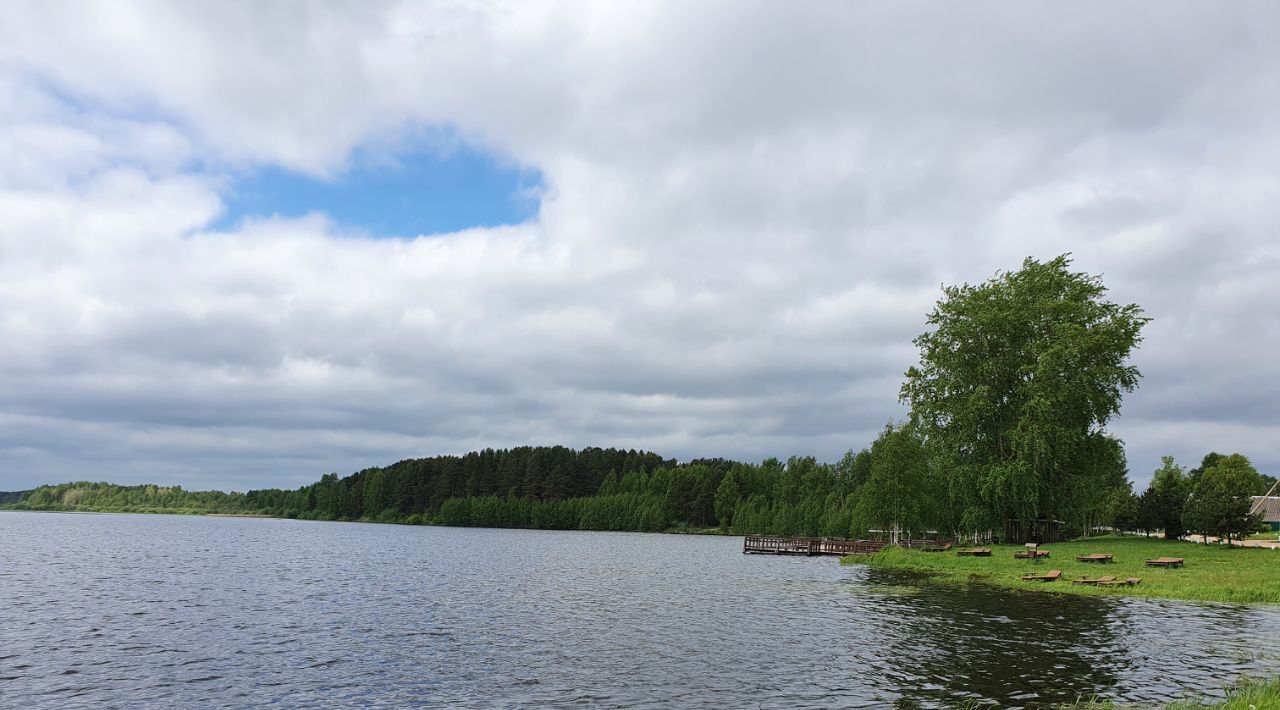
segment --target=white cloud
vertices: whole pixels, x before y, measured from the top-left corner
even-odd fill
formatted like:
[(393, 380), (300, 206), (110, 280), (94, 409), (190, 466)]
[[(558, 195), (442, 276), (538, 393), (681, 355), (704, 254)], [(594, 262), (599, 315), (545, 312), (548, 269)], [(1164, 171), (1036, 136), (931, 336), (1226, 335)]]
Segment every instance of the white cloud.
[[(401, 457), (528, 443), (649, 447), (672, 456), (840, 455), (900, 413), (896, 389), (940, 284), (980, 280), (1023, 259), (1074, 251), (1079, 269), (1103, 274), (1116, 299), (1141, 303), (1155, 319), (1137, 362), (1148, 375), (1114, 429), (1128, 440), (1134, 475), (1142, 480), (1166, 452), (1192, 463), (1211, 448), (1241, 450), (1270, 471), (1280, 466), (1276, 369), (1280, 191), (1280, 52), (1267, 31), (1279, 18), (1272, 7), (1164, 3), (1055, 12), (1050, 6), (793, 6), (696, 3), (131, 4), (15, 3), (0, 26), (0, 418), (0, 489), (70, 478), (152, 479), (228, 487), (288, 485)], [(212, 229), (224, 190), (244, 168), (271, 165), (322, 176), (338, 173), (356, 150), (389, 155), (439, 129), (543, 174), (547, 186), (537, 219), (522, 226), (390, 240), (351, 235), (321, 215)]]

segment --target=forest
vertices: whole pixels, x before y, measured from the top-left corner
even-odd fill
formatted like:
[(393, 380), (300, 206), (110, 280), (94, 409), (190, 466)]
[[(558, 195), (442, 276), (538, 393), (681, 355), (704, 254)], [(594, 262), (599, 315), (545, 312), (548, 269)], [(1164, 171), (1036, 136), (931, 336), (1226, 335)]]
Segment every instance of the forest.
[[(294, 490), (263, 489), (246, 492), (190, 491), (177, 487), (79, 482), (45, 486), (26, 492), (10, 508), (36, 510), (246, 514), (303, 519), (518, 528), (649, 531), (712, 529), (728, 533), (861, 538), (905, 520), (915, 520), (917, 534), (932, 529), (946, 535), (963, 534), (946, 496), (944, 482), (925, 465), (903, 476), (902, 459), (923, 448), (903, 427), (888, 426), (871, 446), (830, 465), (805, 456), (750, 464), (718, 459), (696, 460), (681, 464), (652, 453), (599, 448), (527, 447), (403, 461), (386, 467), (366, 469), (341, 478), (334, 473)], [(1188, 532), (1223, 532), (1195, 522), (1208, 493), (1224, 476), (1239, 479), (1227, 485), (1240, 487), (1234, 504), (1265, 491), (1275, 480), (1257, 473), (1244, 455), (1210, 453), (1188, 474), (1168, 457), (1143, 494), (1135, 494), (1127, 480), (1098, 494), (1075, 522), (1067, 521), (1071, 534), (1082, 534), (1099, 527), (1180, 537)]]
[(552, 446), (479, 451), (463, 455), (405, 460), (385, 467), (367, 469), (342, 477), (332, 473), (296, 490), (263, 489), (240, 493), (186, 491), (180, 487), (134, 486), (83, 482), (44, 486), (25, 493), (14, 507), (21, 509), (146, 512), (201, 512), (268, 515), (291, 518), (526, 528), (655, 531), (677, 528), (711, 528), (844, 536), (850, 534), (855, 493), (869, 471), (869, 452), (847, 456), (836, 465), (820, 464), (814, 458), (770, 459), (756, 466), (720, 459), (700, 459), (681, 464), (653, 453), (630, 450)]

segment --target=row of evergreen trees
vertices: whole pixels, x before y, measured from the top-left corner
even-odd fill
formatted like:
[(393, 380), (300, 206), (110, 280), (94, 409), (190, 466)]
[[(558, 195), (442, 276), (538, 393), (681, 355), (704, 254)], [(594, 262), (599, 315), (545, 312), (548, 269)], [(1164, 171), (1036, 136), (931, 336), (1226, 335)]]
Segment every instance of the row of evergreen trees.
[[(955, 481), (930, 458), (923, 440), (908, 427), (890, 425), (869, 448), (828, 465), (807, 456), (749, 464), (719, 459), (701, 459), (681, 464), (649, 452), (600, 448), (528, 447), (407, 460), (386, 467), (366, 469), (345, 477), (329, 473), (314, 483), (293, 490), (263, 489), (240, 493), (187, 491), (177, 486), (122, 486), (104, 483), (71, 483), (37, 488), (24, 494), (17, 507), (36, 509), (159, 512), (251, 513), (304, 519), (349, 520), (520, 528), (654, 531), (675, 528), (718, 528), (732, 533), (863, 538), (871, 529), (936, 530), (946, 534), (968, 534), (957, 514)], [(1101, 525), (1180, 536), (1187, 530), (1216, 535), (1244, 535), (1245, 515), (1235, 508), (1268, 485), (1243, 456), (1211, 454), (1187, 476), (1168, 457), (1143, 496), (1136, 496), (1120, 470), (1110, 477), (1115, 484), (1079, 499), (1079, 523), (1067, 522), (1075, 533)]]

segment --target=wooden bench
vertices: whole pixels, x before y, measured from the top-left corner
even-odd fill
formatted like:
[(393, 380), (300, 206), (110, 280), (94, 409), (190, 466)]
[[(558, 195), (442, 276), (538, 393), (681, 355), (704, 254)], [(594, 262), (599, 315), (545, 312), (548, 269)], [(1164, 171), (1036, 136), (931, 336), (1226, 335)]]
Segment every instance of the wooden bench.
[(1168, 557), (1160, 557), (1153, 559), (1145, 559), (1145, 565), (1151, 567), (1162, 567), (1167, 568), (1178, 567), (1182, 567), (1184, 563), (1184, 558)]
[(1104, 553), (1095, 553), (1076, 557), (1077, 561), (1087, 563), (1108, 563), (1113, 562), (1113, 555)]
[(1015, 552), (1014, 554), (1014, 558), (1019, 559), (1035, 559), (1046, 558), (1050, 556), (1050, 552), (1046, 550), (1025, 550), (1027, 551)]
[(993, 554), (991, 548), (974, 548), (972, 549), (962, 549), (957, 551), (958, 556), (989, 557)]
[(1044, 574), (1033, 574), (1023, 575), (1019, 578), (1024, 581), (1033, 581), (1050, 582), (1055, 581), (1060, 578), (1062, 574), (1060, 570), (1052, 570)]

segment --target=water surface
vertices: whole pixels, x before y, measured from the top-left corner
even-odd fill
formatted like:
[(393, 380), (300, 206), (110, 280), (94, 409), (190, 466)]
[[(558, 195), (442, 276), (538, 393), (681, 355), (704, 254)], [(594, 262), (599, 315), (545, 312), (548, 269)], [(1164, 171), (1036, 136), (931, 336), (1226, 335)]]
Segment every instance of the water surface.
[(739, 538), (639, 534), (462, 529), (208, 517), (0, 513), (0, 704), (45, 707), (171, 705), (427, 705), (477, 707), (941, 707), (969, 697), (1015, 707), (1098, 695), (1148, 705), (1193, 691), (1215, 693), (1242, 673), (1275, 673), (1280, 662), (1280, 608), (1075, 597), (921, 585), (918, 577), (841, 566), (833, 559), (741, 555)]

